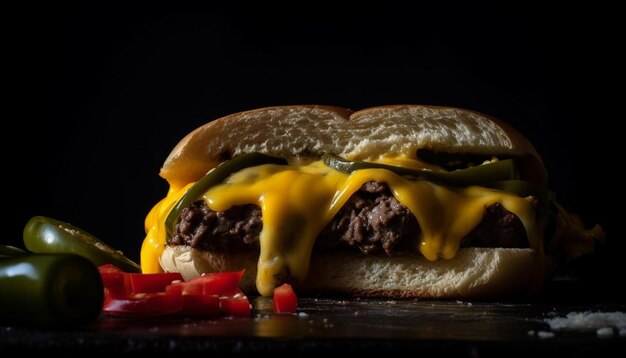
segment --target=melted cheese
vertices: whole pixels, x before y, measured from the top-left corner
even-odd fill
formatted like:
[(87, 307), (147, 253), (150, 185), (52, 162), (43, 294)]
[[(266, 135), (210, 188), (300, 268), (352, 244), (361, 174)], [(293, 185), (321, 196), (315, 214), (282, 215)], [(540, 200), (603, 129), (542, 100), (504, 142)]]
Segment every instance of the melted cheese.
[[(260, 239), (260, 254), (258, 263), (257, 288), (262, 295), (272, 295), (276, 283), (276, 277), (288, 273), (301, 282), (307, 277), (310, 256), (317, 236), (352, 195), (367, 181), (386, 182), (394, 196), (414, 214), (420, 227), (420, 251), (428, 260), (452, 259), (459, 248), (461, 240), (481, 222), (486, 207), (495, 203), (501, 203), (505, 209), (517, 215), (526, 229), (532, 249), (541, 250), (541, 237), (535, 230), (535, 217), (530, 198), (522, 198), (502, 191), (475, 186), (463, 188), (453, 188), (424, 181), (412, 181), (383, 169), (366, 169), (357, 171), (350, 175), (328, 167), (320, 161), (301, 166), (264, 165), (245, 169), (232, 175), (227, 181), (208, 190), (203, 197), (209, 208), (215, 211), (224, 211), (235, 205), (258, 204), (262, 211), (263, 227)], [(142, 247), (141, 261), (143, 272), (157, 272), (161, 271), (158, 261), (166, 242), (164, 222), (171, 209), (189, 187), (178, 190), (172, 189), (166, 198), (155, 206), (146, 219), (147, 236)], [(383, 161), (397, 166), (398, 159)], [(414, 160), (410, 167), (419, 167), (420, 163)]]
[(185, 193), (194, 183), (191, 183), (186, 186), (177, 190), (173, 188), (169, 190), (168, 195), (153, 207), (146, 218), (145, 223), (145, 230), (147, 234), (143, 242), (140, 255), (141, 268), (143, 273), (156, 273), (163, 272), (159, 262), (159, 259), (164, 250), (166, 243), (166, 239), (165, 220), (170, 212)]

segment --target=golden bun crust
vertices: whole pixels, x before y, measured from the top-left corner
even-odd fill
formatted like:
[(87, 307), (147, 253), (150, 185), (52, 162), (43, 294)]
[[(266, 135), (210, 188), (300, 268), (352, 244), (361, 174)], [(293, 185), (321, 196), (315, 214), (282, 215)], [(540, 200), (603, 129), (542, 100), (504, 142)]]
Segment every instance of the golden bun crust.
[[(421, 256), (367, 256), (360, 253), (341, 252), (313, 254), (307, 279), (297, 290), (303, 293), (327, 293), (374, 297), (396, 297), (470, 299), (491, 299), (512, 296), (521, 297), (539, 292), (543, 285), (544, 272), (540, 256), (530, 249), (476, 248), (465, 248), (460, 250), (454, 259), (448, 260), (429, 261)], [(187, 246), (168, 246), (161, 258), (161, 265), (167, 272), (180, 272), (186, 280), (211, 272), (236, 271), (245, 268), (246, 272), (240, 286), (245, 292), (256, 292), (255, 280), (257, 268), (258, 252), (241, 252), (234, 254), (200, 251)]]
[(369, 108), (355, 112), (343, 108), (314, 105), (301, 105), (263, 108), (234, 114), (212, 121), (196, 129), (180, 141), (167, 158), (159, 174), (172, 185), (178, 187), (198, 180), (209, 170), (223, 161), (243, 153), (258, 152), (282, 157), (291, 161), (317, 159), (326, 151), (354, 160), (365, 160), (385, 156), (404, 156), (415, 158), (417, 150), (422, 148), (451, 153), (467, 153), (519, 157), (525, 179), (541, 183), (546, 183), (547, 175), (540, 157), (531, 143), (515, 129), (497, 119), (472, 111), (455, 108), (412, 105), (398, 105)]

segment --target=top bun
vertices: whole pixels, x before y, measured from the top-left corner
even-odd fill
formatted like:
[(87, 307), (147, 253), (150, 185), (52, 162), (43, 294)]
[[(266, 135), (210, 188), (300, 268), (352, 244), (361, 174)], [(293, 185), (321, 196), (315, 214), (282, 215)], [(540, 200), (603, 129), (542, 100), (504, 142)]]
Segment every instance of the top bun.
[(404, 156), (415, 159), (417, 150), (423, 148), (440, 152), (477, 154), (512, 157), (517, 157), (523, 179), (545, 184), (547, 175), (541, 159), (532, 144), (514, 128), (496, 119), (477, 112), (462, 109), (413, 105), (400, 105), (369, 108), (355, 112), (343, 108), (313, 105), (262, 108), (234, 114), (212, 121), (196, 129), (180, 141), (167, 158), (159, 174), (173, 186), (180, 186), (199, 180), (208, 171), (224, 161), (243, 153), (258, 152), (285, 158), (290, 161), (319, 159), (326, 152), (333, 153), (351, 160), (365, 160), (386, 156)]

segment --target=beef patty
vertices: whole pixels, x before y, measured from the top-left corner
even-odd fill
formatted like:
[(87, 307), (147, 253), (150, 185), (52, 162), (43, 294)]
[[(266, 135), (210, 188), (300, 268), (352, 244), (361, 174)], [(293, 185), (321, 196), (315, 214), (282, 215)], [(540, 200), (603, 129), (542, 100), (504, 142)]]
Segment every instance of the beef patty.
[[(392, 195), (388, 186), (384, 183), (368, 182), (355, 192), (333, 219), (319, 235), (316, 241), (315, 250), (358, 249), (365, 254), (375, 254), (384, 252), (388, 255), (419, 252), (419, 226), (414, 215)], [(195, 249), (217, 251), (250, 250), (258, 250), (260, 233), (263, 227), (260, 207), (251, 204), (233, 207), (225, 211), (219, 212), (211, 211), (201, 199), (182, 210), (179, 221), (170, 244), (179, 245), (188, 245)], [(499, 202), (485, 208), (483, 221), (461, 241), (461, 247), (483, 247), (528, 248), (527, 233), (518, 217), (504, 208)]]

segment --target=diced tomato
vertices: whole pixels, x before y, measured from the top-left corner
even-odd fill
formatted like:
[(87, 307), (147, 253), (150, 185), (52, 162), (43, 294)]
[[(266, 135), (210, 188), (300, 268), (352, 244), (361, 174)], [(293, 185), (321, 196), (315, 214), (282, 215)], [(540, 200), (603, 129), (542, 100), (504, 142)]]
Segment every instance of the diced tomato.
[(169, 294), (176, 294), (182, 296), (182, 310), (177, 313), (183, 315), (213, 317), (219, 315), (219, 297), (213, 295), (192, 294), (184, 293), (185, 284), (181, 283), (175, 283), (167, 286), (166, 291)]
[(118, 298), (124, 298), (128, 297), (130, 290), (130, 284), (128, 280), (127, 274), (122, 271), (113, 265), (107, 264), (98, 267), (103, 283), (104, 288), (105, 292), (105, 298), (111, 297)]
[(182, 282), (175, 282), (169, 285), (165, 288), (165, 292), (172, 294), (182, 295), (183, 287)]
[(132, 293), (147, 293), (164, 292), (167, 286), (171, 284), (174, 281), (182, 281), (183, 279), (181, 273), (167, 273), (145, 274), (137, 274), (133, 273), (131, 274), (127, 274), (131, 285)]
[(182, 307), (182, 296), (180, 295), (163, 292), (158, 293), (150, 293), (136, 294), (126, 299), (118, 298), (110, 298), (105, 300), (103, 312), (110, 314), (141, 317), (163, 315), (175, 313), (180, 311)]
[(234, 316), (249, 316), (251, 307), (247, 298), (237, 286), (245, 271), (207, 274), (187, 282), (182, 282), (182, 276), (178, 273), (146, 274), (134, 274), (126, 273), (112, 265), (103, 265), (98, 268), (104, 284), (105, 296), (103, 312), (110, 314), (133, 316), (150, 316), (172, 314), (211, 317), (218, 316), (220, 312)]
[(202, 285), (198, 282), (196, 282), (197, 278), (192, 280), (187, 282), (175, 282), (168, 286), (167, 286), (166, 290), (170, 290), (177, 289), (181, 294), (186, 295), (203, 295), (203, 289)]
[(182, 309), (178, 313), (182, 315), (196, 316), (213, 317), (219, 316), (220, 310), (220, 300), (217, 296), (201, 295), (182, 295)]
[(203, 294), (208, 295), (228, 296), (237, 294), (241, 292), (238, 286), (241, 279), (245, 271), (232, 272), (214, 273), (204, 275), (196, 279), (202, 282), (203, 288)]
[(291, 285), (286, 283), (274, 289), (273, 299), (273, 303), (274, 311), (278, 313), (295, 313), (297, 308), (297, 297)]
[(182, 286), (182, 295), (217, 295), (221, 297), (234, 295), (239, 292), (238, 284), (244, 273), (243, 269), (242, 271), (232, 272), (214, 273), (206, 274), (191, 280), (192, 281), (177, 283), (177, 284)]
[(104, 273), (123, 273), (123, 271), (115, 266), (111, 264), (104, 264), (106, 265), (102, 265), (98, 266), (98, 269), (101, 274)]
[(241, 317), (250, 317), (251, 306), (249, 301), (245, 295), (241, 297), (231, 298), (224, 298), (220, 299), (220, 308), (223, 313), (230, 316)]

